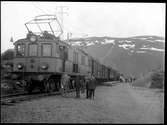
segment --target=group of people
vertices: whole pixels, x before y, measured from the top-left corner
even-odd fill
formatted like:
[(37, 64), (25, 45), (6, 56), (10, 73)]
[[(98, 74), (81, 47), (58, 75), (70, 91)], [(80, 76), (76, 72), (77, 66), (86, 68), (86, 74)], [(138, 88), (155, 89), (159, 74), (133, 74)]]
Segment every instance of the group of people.
[(80, 98), (80, 95), (85, 93), (85, 89), (86, 91), (86, 98), (89, 99), (94, 99), (95, 93), (96, 84), (96, 80), (94, 76), (89, 73), (90, 74), (86, 77), (82, 76), (77, 75), (79, 76), (75, 76), (77, 77), (71, 81), (70, 80), (70, 76), (66, 75), (68, 74), (63, 74), (61, 80), (61, 92), (62, 96), (66, 95), (66, 94), (70, 87), (68, 86), (72, 83), (74, 83), (75, 87), (76, 94), (76, 98)]

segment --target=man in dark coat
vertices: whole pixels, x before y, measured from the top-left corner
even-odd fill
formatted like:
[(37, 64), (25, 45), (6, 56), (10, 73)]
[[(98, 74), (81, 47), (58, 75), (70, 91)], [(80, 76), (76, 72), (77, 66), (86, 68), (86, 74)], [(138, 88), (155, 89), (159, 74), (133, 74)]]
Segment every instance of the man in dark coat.
[(81, 88), (80, 89), (81, 93), (84, 93), (85, 91), (85, 78), (82, 76), (80, 79)]
[(87, 98), (91, 97), (89, 95), (89, 91), (88, 84), (90, 83), (90, 79), (86, 79), (86, 98)]
[(88, 87), (90, 91), (90, 99), (93, 98), (94, 99), (95, 92), (96, 84), (96, 80), (94, 76), (92, 75), (90, 83), (89, 82)]
[(91, 81), (91, 74), (90, 71), (86, 77), (85, 76), (86, 88), (86, 97), (87, 99), (90, 98), (90, 92), (89, 85)]
[(80, 77), (78, 75), (75, 80), (76, 92), (76, 98), (80, 98), (80, 87), (81, 89)]

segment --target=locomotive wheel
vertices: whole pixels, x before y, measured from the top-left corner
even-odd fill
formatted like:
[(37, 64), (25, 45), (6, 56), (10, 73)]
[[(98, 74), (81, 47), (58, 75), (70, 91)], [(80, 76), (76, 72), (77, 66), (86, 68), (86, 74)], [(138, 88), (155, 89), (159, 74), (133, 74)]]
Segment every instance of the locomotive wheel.
[(53, 92), (55, 89), (55, 81), (52, 79), (51, 79), (47, 82), (49, 82), (49, 92)]
[(32, 85), (32, 81), (31, 81), (27, 83), (27, 85), (26, 89), (29, 94), (33, 93), (32, 92), (32, 88), (33, 90)]
[(60, 91), (61, 85), (60, 87), (60, 82), (58, 82), (60, 81), (56, 82), (56, 87), (57, 85), (56, 91)]
[(28, 84), (27, 86), (28, 82), (24, 80), (22, 80), (22, 83), (24, 91), (27, 91), (27, 88)]
[(40, 88), (39, 88), (41, 93), (45, 92), (45, 87), (44, 82), (41, 82), (41, 84)]
[(44, 82), (44, 84), (45, 92), (49, 92), (49, 84), (48, 80)]
[(45, 84), (45, 92), (53, 92), (55, 89), (55, 83), (53, 79), (50, 79), (46, 81)]

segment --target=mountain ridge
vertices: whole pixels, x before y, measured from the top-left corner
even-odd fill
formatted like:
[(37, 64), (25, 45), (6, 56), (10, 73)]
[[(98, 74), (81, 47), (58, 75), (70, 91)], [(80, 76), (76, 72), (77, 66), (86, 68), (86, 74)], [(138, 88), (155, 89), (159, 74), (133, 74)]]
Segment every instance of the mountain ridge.
[(124, 38), (104, 37), (91, 37), (87, 38), (75, 39), (73, 45), (82, 47), (84, 50), (92, 56), (99, 59), (100, 60), (105, 64), (109, 65), (112, 67), (125, 75), (130, 76), (140, 77), (141, 75), (146, 74), (152, 70), (160, 67), (160, 68), (164, 69), (164, 64), (165, 44), (165, 38), (157, 36), (153, 36), (149, 35), (151, 36), (137, 36)]
[[(146, 74), (152, 70), (158, 68), (160, 68), (164, 70), (165, 42), (165, 38), (157, 36), (154, 36), (149, 35), (145, 36), (136, 36), (124, 38), (108, 37), (109, 36), (101, 37), (92, 37), (84, 38), (70, 39), (70, 44), (71, 42), (72, 46), (77, 46), (82, 48), (89, 54), (94, 57), (98, 59), (103, 63), (110, 66), (115, 69), (119, 71), (121, 73), (125, 75), (138, 77), (141, 75)], [(12, 56), (11, 48), (10, 51), (8, 55)], [(1, 54), (1, 60), (3, 54), (8, 52), (5, 51), (5, 52)], [(67, 40), (64, 42), (68, 42)]]

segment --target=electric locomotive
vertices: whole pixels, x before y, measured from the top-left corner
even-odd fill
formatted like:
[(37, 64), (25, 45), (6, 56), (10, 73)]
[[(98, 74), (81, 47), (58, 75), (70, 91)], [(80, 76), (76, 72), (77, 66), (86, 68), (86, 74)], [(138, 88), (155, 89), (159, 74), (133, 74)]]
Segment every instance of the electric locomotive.
[[(26, 85), (27, 90), (30, 92), (35, 88), (33, 87), (38, 87), (42, 91), (54, 91), (55, 89), (59, 90), (60, 86), (60, 79), (62, 74), (65, 73), (69, 74), (72, 78), (76, 76), (77, 75), (85, 75), (89, 72), (88, 59), (88, 55), (83, 51), (76, 48), (72, 47), (68, 44), (60, 40), (60, 35), (62, 34), (62, 30), (60, 25), (57, 19), (54, 15), (41, 15), (36, 17), (32, 20), (26, 23), (25, 25), (28, 31), (26, 38), (17, 40), (14, 44), (16, 52), (15, 54), (15, 58), (13, 60), (13, 74), (12, 78), (18, 80), (23, 81)], [(39, 28), (40, 32), (35, 32), (31, 30), (30, 31), (30, 26), (32, 26), (33, 25), (38, 26), (35, 28)], [(55, 31), (52, 26), (52, 25), (53, 21), (57, 22), (56, 28), (59, 30)], [(44, 27), (43, 24), (47, 24), (47, 25), (49, 29), (45, 30), (41, 29)]]
[[(26, 38), (17, 40), (14, 44), (15, 48), (15, 57), (13, 60), (13, 64), (12, 79), (21, 81), (25, 85), (25, 89), (29, 92), (32, 92), (34, 88), (38, 87), (42, 92), (51, 92), (56, 90), (59, 91), (60, 87), (60, 82), (61, 76), (65, 73), (74, 78), (78, 75), (85, 76), (89, 73), (93, 74), (97, 79), (108, 80), (113, 77), (112, 69), (104, 65), (100, 64), (100, 62), (92, 57), (81, 49), (73, 47), (66, 42), (60, 40), (60, 37), (63, 32), (59, 22), (55, 15), (41, 15), (34, 18), (34, 19), (26, 23), (25, 25), (28, 31)], [(30, 29), (32, 28), (32, 24), (35, 31)], [(55, 26), (56, 30), (52, 28)], [(36, 31), (37, 28), (40, 31)]]

